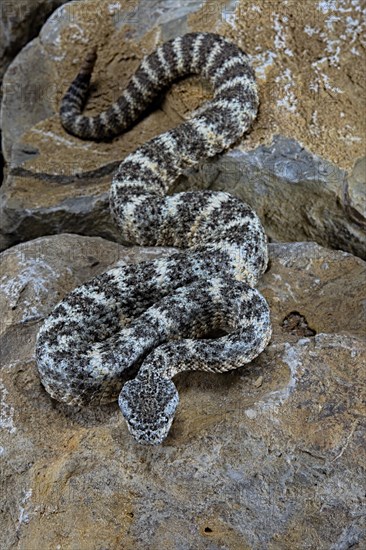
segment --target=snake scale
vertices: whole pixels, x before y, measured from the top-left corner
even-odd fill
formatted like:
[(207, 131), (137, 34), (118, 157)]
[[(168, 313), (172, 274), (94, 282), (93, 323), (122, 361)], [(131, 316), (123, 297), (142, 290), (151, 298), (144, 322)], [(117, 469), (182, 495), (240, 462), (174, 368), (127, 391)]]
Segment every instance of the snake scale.
[[(165, 43), (144, 59), (119, 99), (101, 114), (89, 117), (82, 114), (96, 57), (96, 49), (90, 52), (62, 100), (60, 114), (62, 124), (68, 132), (83, 139), (108, 139), (131, 127), (151, 103), (177, 78), (197, 74), (212, 83), (214, 97), (190, 118), (171, 130), (148, 141), (123, 160), (112, 180), (110, 199), (111, 212), (120, 229), (123, 241), (144, 246), (172, 246), (180, 249), (167, 257), (111, 269), (76, 288), (58, 304), (42, 326), (37, 337), (36, 358), (42, 384), (53, 398), (74, 405), (103, 404), (117, 399), (131, 434), (141, 443), (160, 444), (168, 434), (180, 398), (171, 377), (182, 371), (197, 370), (219, 373), (235, 369), (253, 360), (268, 344), (271, 334), (269, 309), (265, 300), (254, 287), (268, 264), (267, 239), (256, 213), (245, 203), (225, 192), (195, 191), (167, 195), (177, 177), (190, 167), (223, 151), (242, 137), (257, 115), (258, 95), (253, 71), (244, 52), (221, 36), (210, 33), (190, 33)], [(214, 338), (209, 333), (220, 328), (225, 335)]]

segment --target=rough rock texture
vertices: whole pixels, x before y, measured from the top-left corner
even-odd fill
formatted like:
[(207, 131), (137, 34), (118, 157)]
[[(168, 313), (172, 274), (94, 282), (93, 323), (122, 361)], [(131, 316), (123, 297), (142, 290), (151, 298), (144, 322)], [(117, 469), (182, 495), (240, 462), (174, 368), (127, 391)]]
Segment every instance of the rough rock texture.
[(45, 24), (39, 36), (24, 49), (6, 72), (3, 108), (3, 147), (8, 166), (6, 182), (3, 187), (0, 227), (1, 248), (38, 236), (65, 231), (119, 240), (109, 217), (107, 196), (112, 174), (122, 157), (148, 139), (176, 125), (210, 96), (210, 90), (200, 79), (192, 78), (175, 84), (155, 110), (130, 131), (109, 143), (84, 142), (66, 134), (60, 125), (57, 113), (60, 99), (91, 44), (99, 44), (99, 56), (94, 79), (95, 86), (88, 105), (89, 112), (96, 112), (118, 97), (144, 54), (153, 50), (157, 43), (191, 30), (215, 30), (234, 40), (252, 55), (260, 87), (261, 104), (260, 115), (248, 137), (232, 152), (191, 173), (179, 183), (178, 188), (206, 187), (223, 188), (251, 202), (260, 214), (271, 237), (276, 240), (298, 240), (309, 239), (365, 257), (365, 188), (352, 177), (353, 165), (364, 151), (364, 118), (358, 114), (364, 110), (364, 81), (362, 73), (362, 9), (359, 0), (345, 0), (339, 9), (333, 2), (314, 3), (307, 9), (295, 2), (204, 2), (196, 0), (182, 0), (179, 5), (169, 0), (130, 2), (122, 4), (105, 0), (83, 0), (62, 6)]
[(204, 186), (216, 190), (227, 190), (250, 204), (258, 214), (270, 239), (284, 241), (313, 240), (332, 248), (340, 248), (366, 259), (366, 182), (365, 157), (358, 160), (350, 176), (344, 171), (327, 161), (307, 151), (295, 140), (276, 135), (269, 146), (264, 145), (250, 151), (244, 151), (242, 147), (232, 150), (225, 155), (203, 165), (199, 171), (188, 180), (188, 185), (194, 186), (204, 182)]
[(10, 63), (25, 44), (37, 35), (42, 25), (49, 15), (58, 7), (69, 0), (16, 0), (2, 0), (0, 11), (0, 83), (6, 70)]
[[(26, 43), (37, 35), (42, 25), (50, 14), (58, 7), (69, 0), (2, 0), (0, 8), (0, 107), (2, 96), (2, 79), (7, 68), (16, 55)], [(3, 180), (3, 157), (0, 151), (0, 186)]]
[[(116, 263), (152, 258), (167, 251), (129, 249), (99, 238), (63, 234), (18, 245), (0, 255), (0, 347), (1, 351), (0, 392), (0, 548), (23, 550), (205, 549), (216, 550), (340, 550), (365, 548), (365, 470), (366, 264), (348, 253), (327, 250), (313, 243), (271, 244), (271, 266), (260, 284), (271, 306), (274, 332), (271, 344), (261, 356), (245, 369), (225, 375), (187, 373), (175, 378), (182, 399), (171, 433), (162, 447), (139, 447), (129, 434), (116, 404), (96, 409), (72, 409), (51, 400), (40, 385), (34, 361), (35, 338), (42, 320), (67, 291)], [(59, 101), (90, 45), (98, 43), (99, 55), (88, 110), (95, 113), (117, 97), (143, 57), (160, 42), (193, 30), (220, 32), (236, 42), (252, 55), (260, 87), (261, 110), (252, 132), (230, 153), (203, 165), (180, 180), (176, 189), (197, 188), (225, 189), (246, 200), (257, 210), (272, 240), (312, 240), (365, 257), (366, 182), (365, 129), (364, 33), (362, 0), (300, 2), (245, 0), (127, 0), (78, 0), (59, 9), (11, 64), (5, 76), (2, 121), (4, 155), (7, 163), (0, 216), (1, 248), (47, 234), (69, 231), (119, 240), (108, 213), (108, 192), (112, 173), (125, 155), (151, 137), (176, 125), (211, 95), (206, 84), (194, 78), (177, 83), (147, 117), (125, 135), (109, 143), (84, 143), (64, 133), (57, 117)], [(42, 19), (63, 0), (3, 2), (0, 24), (0, 75), (17, 48), (36, 34)], [(15, 18), (4, 17), (5, 9), (18, 10)]]
[(140, 260), (154, 256), (159, 251), (128, 249), (98, 238), (61, 235), (21, 244), (1, 254), (0, 293), (2, 345), (0, 421), (2, 470), (0, 494), (2, 514), (0, 536), (0, 548), (23, 550), (41, 548), (91, 550), (123, 548), (180, 549), (337, 550), (365, 548), (365, 409), (361, 399), (365, 396), (366, 344), (365, 292), (366, 262), (346, 253), (327, 250), (313, 243), (277, 244), (270, 246), (271, 267), (261, 281), (261, 289), (271, 305), (274, 332), (272, 342), (265, 352), (248, 367), (225, 375), (186, 373), (175, 378), (182, 399), (170, 434), (164, 445), (154, 448), (139, 446), (130, 436), (116, 404), (96, 409), (76, 410), (52, 401), (41, 387), (34, 362), (34, 339), (42, 319), (65, 293), (79, 283), (118, 262)]
[[(1, 185), (3, 180), (4, 164), (4, 159), (0, 148), (0, 185)], [(1, 139), (1, 131), (0, 133), (0, 141)]]
[(233, 0), (223, 2), (222, 12), (215, 2), (210, 3), (212, 18), (205, 16), (204, 8), (191, 18), (192, 24), (209, 29), (221, 12), (226, 24), (226, 33), (251, 53), (261, 84), (261, 111), (255, 134), (248, 136), (256, 145), (259, 139), (268, 143), (268, 136), (278, 133), (294, 138), (311, 151), (347, 170), (351, 169), (355, 159), (365, 154), (366, 120), (360, 114), (366, 109), (366, 82), (364, 76), (366, 36), (366, 6), (364, 0), (318, 0), (299, 2), (292, 0)]

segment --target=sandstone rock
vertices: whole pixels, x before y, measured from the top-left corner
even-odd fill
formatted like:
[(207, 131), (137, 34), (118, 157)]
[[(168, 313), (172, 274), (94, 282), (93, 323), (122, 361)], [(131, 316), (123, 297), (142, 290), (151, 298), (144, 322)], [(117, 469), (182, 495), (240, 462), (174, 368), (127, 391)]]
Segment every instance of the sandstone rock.
[(34, 549), (74, 548), (93, 550), (122, 548), (223, 549), (328, 549), (363, 548), (365, 544), (363, 507), (365, 503), (364, 406), (366, 351), (365, 287), (366, 263), (346, 253), (327, 250), (311, 242), (270, 245), (271, 266), (261, 281), (261, 290), (270, 303), (274, 331), (271, 344), (259, 358), (243, 369), (223, 375), (184, 373), (175, 378), (182, 399), (170, 434), (163, 445), (153, 448), (137, 445), (130, 436), (116, 404), (94, 409), (73, 409), (53, 401), (41, 387), (34, 361), (35, 336), (42, 320), (65, 293), (88, 278), (119, 262), (142, 260), (167, 251), (127, 249), (99, 238), (64, 235), (43, 238), (13, 247), (1, 255), (2, 368), (0, 384), (0, 412), (2, 473), (0, 494), (2, 514), (0, 548)]
[[(16, 55), (26, 43), (37, 35), (42, 25), (49, 15), (58, 7), (69, 0), (18, 0), (15, 2), (12, 0), (2, 0), (0, 11), (0, 107), (2, 96), (2, 79), (7, 68)], [(0, 185), (2, 184), (3, 178), (3, 168), (4, 160), (0, 151)]]
[(225, 155), (203, 165), (189, 183), (192, 187), (197, 182), (205, 181), (205, 186), (215, 190), (225, 190), (248, 202), (260, 217), (269, 237), (276, 241), (292, 241), (313, 240), (325, 246), (342, 249), (366, 259), (366, 218), (365, 203), (366, 199), (365, 166), (363, 159), (357, 161), (351, 176), (333, 164), (307, 151), (297, 141), (281, 136), (275, 136), (270, 146), (264, 145), (250, 151), (244, 151), (242, 147), (232, 150)]
[(365, 225), (364, 223), (366, 216), (366, 191), (365, 193), (366, 185), (366, 156), (363, 157), (358, 159), (354, 166), (351, 176), (348, 181), (348, 187), (346, 191), (348, 198), (346, 205), (349, 209), (350, 216), (354, 216), (357, 220)]
[[(0, 151), (0, 185), (1, 185), (3, 181), (4, 163), (4, 159), (1, 150)], [(0, 143), (1, 141), (1, 131), (0, 133)]]
[(25, 44), (37, 35), (42, 25), (49, 15), (58, 7), (69, 0), (18, 0), (15, 2), (12, 0), (2, 0), (0, 12), (0, 82), (8, 66), (12, 60)]
[(96, 86), (88, 104), (88, 112), (95, 112), (106, 106), (120, 94), (144, 54), (153, 50), (158, 42), (194, 30), (215, 30), (231, 38), (251, 54), (260, 85), (261, 105), (259, 117), (248, 136), (236, 149), (190, 173), (177, 184), (177, 189), (199, 187), (224, 188), (246, 200), (258, 211), (272, 239), (288, 241), (309, 239), (365, 257), (365, 186), (353, 185), (352, 167), (364, 150), (363, 119), (356, 114), (362, 110), (363, 75), (359, 68), (362, 52), (356, 31), (349, 46), (351, 30), (361, 24), (361, 8), (357, 1), (346, 0), (345, 12), (331, 4), (308, 7), (268, 3), (233, 2), (225, 4), (184, 0), (178, 4), (165, 0), (123, 4), (90, 0), (69, 3), (58, 10), (45, 24), (38, 38), (25, 48), (6, 73), (3, 109), (3, 145), (8, 166), (6, 182), (3, 187), (0, 228), (2, 249), (24, 240), (63, 231), (92, 235), (118, 240), (118, 235), (109, 217), (107, 195), (112, 174), (123, 157), (151, 137), (176, 125), (210, 96), (210, 90), (198, 79), (188, 79), (174, 85), (160, 106), (130, 131), (109, 143), (83, 142), (66, 134), (60, 126), (57, 113), (60, 99), (91, 43), (98, 43), (99, 57), (94, 80)]
[(5, 72), (11, 62), (20, 50), (24, 46), (37, 35), (42, 25), (51, 13), (58, 7), (69, 0), (18, 0), (15, 2), (12, 0), (2, 0), (0, 11), (0, 105), (2, 96), (2, 80)]

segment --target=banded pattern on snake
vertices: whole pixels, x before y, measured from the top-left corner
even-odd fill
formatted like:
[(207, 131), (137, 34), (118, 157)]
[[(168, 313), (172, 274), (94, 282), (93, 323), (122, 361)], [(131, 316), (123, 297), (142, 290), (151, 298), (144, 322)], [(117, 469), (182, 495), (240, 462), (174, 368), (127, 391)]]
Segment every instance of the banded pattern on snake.
[[(191, 33), (167, 42), (145, 58), (120, 98), (104, 112), (91, 118), (82, 114), (96, 57), (96, 50), (90, 52), (62, 101), (60, 112), (62, 124), (67, 131), (83, 139), (108, 139), (129, 128), (143, 113), (151, 102), (175, 79), (197, 73), (212, 83), (214, 97), (192, 117), (175, 128), (150, 140), (124, 159), (112, 181), (110, 200), (111, 212), (120, 229), (123, 241), (144, 246), (173, 246), (181, 249), (168, 257), (112, 269), (76, 288), (58, 304), (39, 331), (36, 348), (37, 364), (43, 386), (53, 398), (71, 404), (105, 403), (117, 399), (130, 431), (139, 443), (160, 444), (168, 434), (179, 399), (172, 377), (179, 372), (187, 370), (222, 372), (237, 368), (253, 360), (268, 344), (271, 334), (269, 309), (265, 300), (254, 287), (267, 265), (267, 239), (258, 217), (250, 207), (228, 193), (206, 191), (186, 192), (167, 195), (173, 183), (184, 170), (228, 148), (248, 130), (257, 113), (258, 97), (253, 71), (244, 52), (221, 36), (210, 33)], [(220, 338), (204, 338), (211, 330), (222, 329), (227, 333)]]

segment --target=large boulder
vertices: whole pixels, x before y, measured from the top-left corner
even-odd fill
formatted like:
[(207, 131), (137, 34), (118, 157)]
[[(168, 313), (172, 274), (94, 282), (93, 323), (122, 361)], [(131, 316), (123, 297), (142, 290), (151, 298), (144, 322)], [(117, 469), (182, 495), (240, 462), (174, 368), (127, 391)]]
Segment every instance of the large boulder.
[(15, 2), (12, 0), (2, 0), (0, 15), (0, 82), (10, 63), (21, 49), (26, 44), (37, 35), (43, 24), (56, 8), (69, 0), (18, 0)]
[[(37, 35), (42, 25), (51, 13), (58, 7), (69, 0), (15, 0), (2, 0), (0, 11), (0, 106), (2, 97), (2, 80), (6, 70), (18, 52), (32, 39)], [(3, 157), (0, 152), (0, 186), (3, 180)]]
[(199, 188), (225, 189), (249, 202), (258, 211), (271, 238), (282, 241), (307, 239), (366, 257), (364, 170), (355, 179), (353, 170), (360, 166), (364, 145), (362, 92), (363, 80), (361, 38), (355, 31), (362, 23), (359, 3), (349, 0), (340, 8), (334, 2), (306, 5), (290, 3), (277, 8), (270, 1), (256, 5), (234, 2), (226, 4), (188, 0), (180, 2), (142, 0), (137, 3), (111, 3), (106, 0), (80, 0), (66, 4), (57, 10), (42, 28), (40, 35), (25, 47), (9, 68), (4, 81), (3, 124), (3, 145), (7, 168), (3, 189), (0, 226), (2, 248), (33, 238), (62, 231), (101, 236), (118, 241), (119, 237), (109, 216), (108, 192), (112, 175), (121, 160), (131, 151), (152, 137), (178, 124), (211, 95), (209, 88), (199, 78), (190, 78), (175, 84), (155, 109), (132, 129), (109, 143), (84, 142), (65, 133), (60, 124), (58, 114), (60, 100), (89, 48), (97, 43), (99, 56), (94, 76), (94, 87), (86, 112), (98, 112), (118, 97), (144, 55), (163, 41), (189, 31), (219, 31), (249, 52), (257, 73), (261, 100), (260, 112), (251, 132), (234, 150), (189, 172), (177, 182), (176, 189)]
[(365, 463), (364, 444), (366, 341), (365, 292), (366, 263), (344, 252), (331, 251), (309, 242), (270, 245), (271, 266), (260, 282), (260, 289), (270, 303), (274, 335), (268, 348), (249, 366), (227, 374), (183, 373), (175, 378), (181, 402), (169, 436), (160, 447), (139, 446), (131, 437), (116, 403), (93, 409), (76, 409), (53, 401), (41, 386), (34, 360), (35, 337), (42, 321), (62, 297), (75, 286), (109, 267), (155, 257), (169, 250), (129, 249), (99, 238), (62, 235), (42, 238), (18, 245), (1, 254), (1, 334), (2, 366), (0, 386), (2, 482), (0, 494), (2, 514), (0, 548), (73, 548), (93, 550), (122, 548), (221, 549), (340, 549), (364, 547), (364, 497)]

